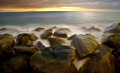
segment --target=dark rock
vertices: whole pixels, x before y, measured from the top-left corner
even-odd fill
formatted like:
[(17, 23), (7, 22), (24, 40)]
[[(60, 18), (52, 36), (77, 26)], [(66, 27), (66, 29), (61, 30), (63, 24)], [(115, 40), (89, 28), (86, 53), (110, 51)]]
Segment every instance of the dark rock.
[(15, 45), (15, 41), (13, 36), (8, 34), (3, 34), (5, 35), (0, 35), (0, 60), (5, 59), (3, 58), (7, 58), (13, 54), (13, 48)]
[(29, 37), (31, 41), (35, 41), (39, 38), (33, 33), (32, 33), (28, 35), (30, 36)]
[(39, 27), (34, 30), (36, 31), (40, 31), (45, 30), (45, 28)]
[(56, 28), (58, 27), (55, 26), (51, 27), (51, 29), (58, 29)]
[(93, 26), (89, 28), (88, 31), (102, 31), (100, 29)]
[(36, 37), (34, 33), (31, 34), (23, 33), (21, 34), (19, 34), (17, 38), (17, 45), (32, 45), (34, 43), (32, 42), (38, 39), (37, 35)]
[(44, 49), (45, 47), (39, 40), (37, 43), (37, 48), (40, 50)]
[(46, 48), (40, 52), (40, 51), (35, 53), (32, 57), (31, 55), (30, 61), (30, 65), (35, 73), (76, 73), (77, 71), (77, 70), (73, 64), (72, 61), (74, 60), (75, 56), (75, 48), (71, 46), (55, 46), (57, 47)]
[(115, 59), (111, 54), (112, 53), (107, 52), (109, 53), (103, 54), (105, 53), (100, 53), (96, 54), (93, 56), (91, 56), (91, 59), (86, 62), (82, 67), (81, 69), (80, 67), (79, 73), (117, 73), (117, 72), (119, 68), (119, 67), (118, 63)]
[(51, 46), (55, 46), (62, 45), (65, 43), (65, 40), (58, 38), (51, 37), (49, 38), (48, 39), (48, 40)]
[(20, 46), (15, 46), (14, 49), (16, 52), (23, 53), (33, 54), (38, 51), (37, 47), (33, 45), (22, 45)]
[(116, 48), (116, 49), (112, 51), (112, 53), (114, 56), (118, 61), (120, 64), (120, 47)]
[(71, 33), (71, 30), (67, 28), (61, 28), (57, 30), (56, 30), (53, 35), (57, 37), (67, 38), (69, 36), (67, 35), (70, 31)]
[(89, 35), (81, 35), (83, 34), (77, 36), (72, 40), (71, 44), (76, 48), (76, 52), (78, 55), (77, 54), (79, 60), (80, 59), (81, 59), (93, 53), (98, 47), (98, 43), (94, 38), (93, 36)]
[(42, 34), (41, 35), (40, 37), (43, 39), (46, 39), (52, 35), (53, 33), (50, 31), (46, 31)]
[(29, 58), (28, 56), (24, 55), (19, 55), (21, 56), (14, 57), (9, 59), (5, 61), (3, 62), (5, 63), (0, 63), (0, 73), (27, 73), (28, 66), (27, 61)]
[(51, 31), (52, 32), (54, 30), (50, 29), (48, 29), (44, 31)]
[(84, 26), (80, 29), (87, 30), (87, 27)]
[(75, 34), (67, 38), (67, 40), (72, 40), (78, 35)]
[(112, 33), (120, 33), (120, 23), (116, 24), (115, 23), (113, 24), (109, 27), (105, 29), (104, 33), (109, 33), (107, 32)]
[(120, 35), (119, 34), (115, 34), (110, 36), (106, 39), (104, 39), (106, 40), (102, 42), (105, 44), (106, 44), (111, 47), (119, 47), (120, 45)]

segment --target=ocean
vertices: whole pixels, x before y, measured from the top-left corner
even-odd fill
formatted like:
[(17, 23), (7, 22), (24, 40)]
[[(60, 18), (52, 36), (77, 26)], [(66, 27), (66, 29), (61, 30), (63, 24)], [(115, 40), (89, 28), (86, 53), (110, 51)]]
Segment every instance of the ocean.
[[(75, 34), (91, 34), (95, 36), (98, 41), (100, 41), (103, 34), (103, 31), (112, 24), (115, 23), (119, 23), (120, 21), (120, 12), (82, 12), (70, 11), (66, 12), (68, 11), (52, 12), (53, 11), (49, 12), (0, 12), (0, 29), (5, 28), (15, 29), (19, 31), (19, 33), (14, 31), (15, 30), (11, 31), (0, 31), (0, 34), (9, 33), (13, 35), (13, 36), (17, 36), (20, 32), (33, 32), (31, 31), (38, 27), (42, 27), (47, 28), (55, 26), (64, 28), (68, 28), (72, 30), (72, 33), (68, 36)], [(102, 32), (98, 32), (94, 31), (95, 32), (82, 31), (81, 29), (84, 25), (87, 28), (89, 28), (93, 26), (102, 30)], [(39, 36), (38, 34), (35, 35)]]

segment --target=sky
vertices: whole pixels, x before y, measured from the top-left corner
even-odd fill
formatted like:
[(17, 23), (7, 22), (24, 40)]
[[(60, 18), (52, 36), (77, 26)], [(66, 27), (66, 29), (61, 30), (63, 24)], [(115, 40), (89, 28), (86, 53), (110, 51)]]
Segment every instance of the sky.
[(19, 12), (34, 11), (95, 11), (110, 12), (120, 12), (120, 0), (0, 0), (0, 12)]

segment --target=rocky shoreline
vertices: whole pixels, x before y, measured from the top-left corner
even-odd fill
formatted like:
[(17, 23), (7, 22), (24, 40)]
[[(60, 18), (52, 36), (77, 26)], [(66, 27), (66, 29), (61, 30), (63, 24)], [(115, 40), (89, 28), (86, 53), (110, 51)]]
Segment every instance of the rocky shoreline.
[[(119, 23), (117, 24), (112, 25), (104, 30), (94, 27), (95, 26), (88, 28), (84, 27), (80, 28), (85, 31), (95, 31), (99, 32), (104, 31), (103, 40), (101, 43), (98, 43), (97, 39), (96, 41), (96, 37), (90, 34), (73, 34), (72, 36), (68, 36), (69, 33), (71, 33), (71, 30), (68, 28), (59, 28), (55, 26), (48, 29), (42, 28), (44, 27), (39, 27), (32, 31), (36, 32), (39, 37), (34, 33), (21, 33), (16, 36), (14, 36), (8, 33), (0, 35), (0, 73), (47, 73), (120, 73), (120, 23)], [(42, 42), (42, 40), (46, 40), (49, 44), (51, 46), (47, 47), (42, 43)], [(11, 30), (6, 28), (1, 28), (0, 31), (2, 31)], [(104, 36), (105, 34), (109, 34), (108, 36)], [(17, 31), (15, 29), (11, 31)], [(37, 42), (38, 39), (43, 39), (38, 41)]]

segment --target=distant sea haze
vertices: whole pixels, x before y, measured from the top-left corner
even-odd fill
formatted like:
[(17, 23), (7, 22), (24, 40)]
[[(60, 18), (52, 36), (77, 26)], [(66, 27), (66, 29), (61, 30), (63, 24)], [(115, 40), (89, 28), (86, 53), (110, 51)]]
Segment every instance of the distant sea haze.
[(96, 25), (101, 24), (105, 24), (103, 25), (107, 24), (120, 22), (120, 12), (74, 12), (76, 11), (71, 12), (67, 12), (63, 11), (64, 12), (7, 12), (3, 13), (5, 12), (0, 12), (0, 26), (3, 25), (1, 26), (8, 25), (21, 25), (19, 26), (26, 25), (32, 25), (33, 23), (34, 27), (36, 25), (41, 25), (39, 26), (46, 25), (58, 25), (62, 24), (69, 25), (81, 25), (86, 24), (91, 25), (95, 24)]

